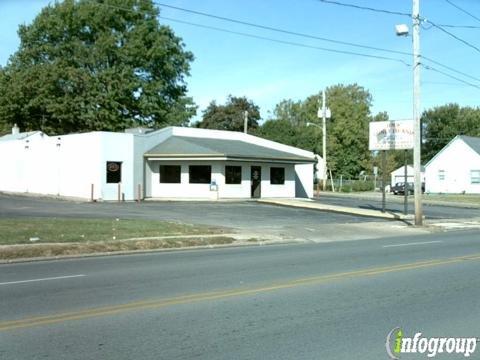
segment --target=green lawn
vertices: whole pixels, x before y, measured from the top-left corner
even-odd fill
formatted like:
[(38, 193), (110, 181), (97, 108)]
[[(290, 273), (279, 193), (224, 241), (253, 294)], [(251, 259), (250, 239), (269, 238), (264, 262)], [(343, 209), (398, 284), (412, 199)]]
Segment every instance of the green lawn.
[(424, 199), (427, 200), (439, 201), (450, 202), (459, 202), (473, 204), (479, 204), (480, 206), (480, 194), (424, 194)]
[(98, 219), (37, 218), (17, 218), (15, 219), (0, 219), (0, 245), (43, 243), (60, 243), (83, 242), (113, 241), (118, 240), (136, 238), (204, 234), (221, 234), (223, 229), (197, 225), (192, 225), (150, 220)]

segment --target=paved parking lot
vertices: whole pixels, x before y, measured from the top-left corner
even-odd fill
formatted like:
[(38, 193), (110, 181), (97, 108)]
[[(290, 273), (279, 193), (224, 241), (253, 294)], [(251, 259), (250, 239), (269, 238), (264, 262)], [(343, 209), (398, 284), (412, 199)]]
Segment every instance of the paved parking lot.
[(213, 202), (144, 202), (140, 204), (134, 203), (98, 203), (78, 202), (32, 197), (0, 194), (0, 217), (55, 217), (104, 218), (145, 219), (175, 221), (186, 223), (212, 225), (226, 227), (261, 237), (266, 234), (283, 238), (320, 241), (341, 239), (345, 240), (393, 235), (399, 235), (399, 231), (406, 227), (401, 223), (342, 214), (261, 204), (251, 201)]
[[(427, 219), (457, 219), (480, 218), (480, 209), (469, 207), (469, 203), (464, 207), (457, 205), (448, 206), (444, 205), (439, 205), (424, 203), (423, 208), (424, 214)], [(314, 200), (321, 202), (319, 203), (366, 209), (379, 210), (382, 210), (381, 194), (376, 194), (378, 198), (361, 198), (340, 194), (322, 193), (321, 197)], [(398, 196), (390, 195), (387, 197), (386, 210), (392, 212), (403, 213), (404, 208), (403, 201), (403, 196)], [(409, 196), (408, 213), (413, 215), (414, 211), (413, 196)]]

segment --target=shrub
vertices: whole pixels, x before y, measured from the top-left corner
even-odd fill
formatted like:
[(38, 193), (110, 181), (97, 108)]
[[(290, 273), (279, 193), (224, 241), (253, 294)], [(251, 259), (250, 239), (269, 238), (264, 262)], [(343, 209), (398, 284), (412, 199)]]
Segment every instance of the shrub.
[(373, 191), (374, 189), (374, 183), (371, 181), (355, 181), (352, 185), (352, 191), (358, 192), (365, 191)]

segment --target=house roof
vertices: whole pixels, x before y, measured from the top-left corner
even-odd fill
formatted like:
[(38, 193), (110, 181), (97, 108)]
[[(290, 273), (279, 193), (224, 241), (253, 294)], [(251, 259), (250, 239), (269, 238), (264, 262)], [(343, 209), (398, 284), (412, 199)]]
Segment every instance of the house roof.
[(37, 133), (40, 133), (40, 131), (31, 131), (29, 132), (23, 132), (15, 134), (11, 134), (5, 135), (0, 137), (0, 141), (18, 140), (22, 140), (33, 135)]
[(461, 135), (457, 137), (461, 139), (478, 154), (480, 155), (480, 138), (478, 137), (474, 137), (462, 135)]
[(480, 155), (480, 137), (475, 137), (463, 135), (457, 135), (438, 152), (429, 160), (425, 166), (427, 166), (431, 164), (439, 155), (441, 153), (446, 149), (455, 141), (458, 139), (462, 140), (468, 146), (479, 155)]
[(265, 160), (280, 161), (300, 163), (313, 163), (316, 161), (314, 157), (307, 157), (254, 144), (246, 141), (195, 137), (172, 136), (145, 153), (144, 157), (181, 158), (198, 158), (202, 157), (211, 158), (225, 158), (229, 160)]

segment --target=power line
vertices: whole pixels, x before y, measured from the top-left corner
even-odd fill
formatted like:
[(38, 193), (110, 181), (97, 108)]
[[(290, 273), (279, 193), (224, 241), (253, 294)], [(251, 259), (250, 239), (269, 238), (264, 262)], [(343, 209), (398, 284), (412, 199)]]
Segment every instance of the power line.
[(424, 21), (428, 22), (430, 24), (434, 27), (438, 29), (451, 37), (473, 49), (480, 53), (480, 49), (476, 46), (461, 38), (450, 32), (446, 30), (441, 26), (429, 20), (425, 19)]
[(316, 0), (323, 3), (324, 3), (341, 6), (346, 7), (354, 8), (360, 10), (365, 10), (374, 12), (383, 13), (391, 15), (395, 15), (411, 17), (412, 15), (411, 13), (407, 13), (375, 8), (362, 6), (353, 4), (330, 0)]
[(298, 47), (307, 48), (329, 52), (358, 56), (377, 59), (392, 61), (401, 63), (407, 66), (411, 66), (412, 65), (401, 59), (391, 57), (381, 56), (336, 49), (322, 47), (289, 41), (281, 40), (263, 36), (240, 32), (230, 30), (207, 25), (200, 24), (168, 17), (158, 16), (163, 19), (170, 21), (189, 25), (193, 26), (237, 35), (252, 38), (264, 40), (272, 42), (284, 44)]
[(422, 84), (442, 85), (449, 86), (471, 86), (466, 84), (460, 83), (450, 82), (446, 82), (428, 81), (422, 81)]
[(468, 15), (479, 22), (480, 22), (480, 18), (479, 18), (468, 11), (462, 8), (451, 1), (449, 0), (445, 0), (447, 3), (456, 8), (462, 12)]
[(436, 72), (443, 75), (460, 82), (462, 83), (478, 89), (480, 90), (480, 86), (463, 80), (459, 78), (444, 72), (435, 68), (431, 67), (427, 65), (422, 64), (423, 67), (428, 70)]
[(449, 28), (455, 28), (472, 29), (480, 29), (480, 26), (472, 25), (462, 25), (444, 24), (438, 24), (438, 26)]
[(155, 4), (159, 6), (173, 9), (202, 16), (230, 22), (266, 30), (287, 34), (306, 38), (328, 42), (338, 44), (361, 48), (404, 55), (411, 56), (412, 54), (408, 52), (399, 51), (388, 49), (365, 45), (322, 37), (304, 33), (297, 32), (285, 29), (263, 25), (244, 21), (227, 17), (220, 16), (212, 14), (189, 9), (179, 7), (156, 2)]
[[(360, 10), (364, 10), (369, 11), (380, 13), (384, 13), (392, 15), (406, 16), (411, 17), (413, 14), (401, 12), (388, 10), (369, 7), (362, 6), (348, 3), (344, 3), (339, 1), (327, 0), (317, 0), (317, 1), (334, 5), (353, 8)], [(476, 29), (480, 29), (480, 26), (470, 25), (446, 24), (436, 24), (439, 26), (450, 28), (455, 28)], [(426, 19), (421, 19), (424, 20)]]
[[(155, 3), (155, 5), (169, 8), (208, 17), (239, 24), (292, 35), (340, 44), (373, 50), (382, 51), (397, 54), (412, 56), (412, 53), (380, 48), (359, 44), (326, 38), (273, 27), (257, 24), (198, 11), (174, 6), (161, 3)], [(299, 47), (307, 48), (324, 51), (365, 57), (398, 62), (402, 63), (407, 66), (411, 66), (409, 63), (397, 58), (360, 53), (329, 48), (320, 47), (306, 44), (289, 41), (275, 39), (267, 37), (240, 32), (230, 30), (212, 26), (195, 23), (162, 16), (158, 16), (166, 20), (175, 22), (221, 32), (252, 38)], [(423, 55), (422, 58), (448, 70), (473, 80), (480, 81), (480, 78), (468, 74), (441, 63)], [(133, 11), (132, 9), (101, 3), (98, 4), (126, 11)]]
[(448, 70), (456, 73), (471, 79), (473, 80), (480, 81), (480, 78), (473, 76), (461, 71), (457, 70), (456, 69), (449, 66), (443, 64), (435, 60), (430, 58), (423, 55), (420, 57), (435, 64)]
[[(304, 33), (297, 32), (285, 29), (263, 25), (226, 17), (184, 8), (161, 3), (155, 2), (156, 5), (202, 16), (240, 24), (248, 26), (286, 34), (333, 43), (372, 50), (375, 50), (390, 53), (410, 56), (414, 55), (410, 52), (399, 51), (371, 46), (327, 38)], [(480, 81), (480, 79), (443, 64), (433, 59), (423, 56), (424, 59), (451, 71), (474, 80)]]

